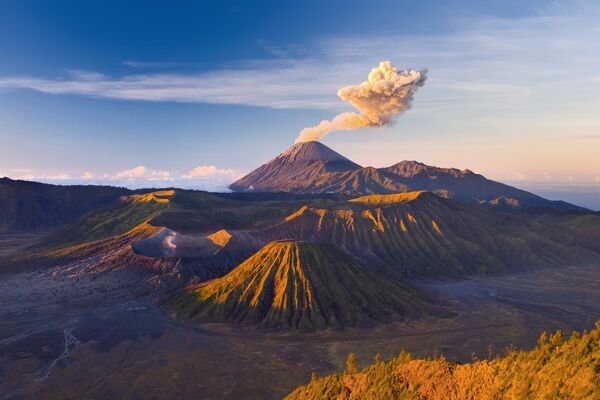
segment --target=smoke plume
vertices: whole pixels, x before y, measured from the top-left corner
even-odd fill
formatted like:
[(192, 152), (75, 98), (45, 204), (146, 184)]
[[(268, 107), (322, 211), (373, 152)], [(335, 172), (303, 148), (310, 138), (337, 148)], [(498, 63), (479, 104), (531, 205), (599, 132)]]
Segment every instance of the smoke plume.
[(356, 86), (347, 86), (340, 89), (337, 94), (342, 99), (353, 105), (359, 112), (346, 112), (336, 115), (333, 119), (321, 121), (317, 126), (304, 128), (296, 139), (296, 143), (321, 139), (331, 132), (339, 130), (351, 130), (369, 127), (375, 127), (389, 124), (394, 115), (398, 115), (410, 108), (413, 96), (417, 89), (423, 85), (426, 79), (426, 70), (420, 71), (412, 70), (400, 71), (388, 61), (382, 61), (378, 67), (372, 69), (368, 76), (368, 80)]

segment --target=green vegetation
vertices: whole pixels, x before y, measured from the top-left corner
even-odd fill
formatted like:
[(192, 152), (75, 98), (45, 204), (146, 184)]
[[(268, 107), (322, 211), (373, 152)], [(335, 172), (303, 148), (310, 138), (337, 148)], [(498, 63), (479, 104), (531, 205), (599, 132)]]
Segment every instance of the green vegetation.
[[(34, 247), (22, 250), (15, 258), (15, 262), (22, 263), (40, 259), (40, 265), (48, 264), (49, 252), (77, 257), (78, 252), (61, 251), (118, 237), (145, 223), (155, 227), (164, 227), (183, 234), (208, 235), (220, 230), (234, 231), (253, 240), (228, 247), (229, 266), (233, 265), (263, 244), (282, 239), (328, 243), (367, 263), (370, 269), (406, 277), (459, 277), (474, 274), (499, 273), (539, 266), (572, 264), (597, 260), (600, 253), (600, 231), (594, 228), (597, 215), (576, 213), (572, 222), (565, 217), (556, 221), (544, 217), (485, 210), (475, 206), (458, 204), (429, 192), (417, 192), (366, 196), (352, 200), (326, 198), (302, 199), (300, 195), (244, 196), (217, 195), (204, 192), (179, 190), (162, 190), (128, 195), (96, 209), (49, 233)], [(189, 259), (193, 259), (201, 249), (192, 248)]]
[(576, 212), (560, 211), (548, 209), (539, 209), (537, 210), (531, 210), (527, 213), (541, 221), (561, 225), (591, 232), (600, 232), (600, 212), (591, 213), (587, 212)]
[(210, 233), (223, 229), (250, 229), (263, 227), (273, 223), (300, 207), (300, 203), (293, 201), (238, 201), (225, 198), (204, 192), (186, 191), (178, 190), (172, 200), (171, 207), (158, 215), (151, 221), (151, 225), (165, 227), (181, 233)]
[(125, 196), (112, 203), (89, 212), (73, 221), (50, 232), (32, 249), (36, 252), (62, 249), (71, 246), (113, 238), (124, 234), (145, 222), (157, 227), (166, 227), (182, 233), (208, 233), (223, 229), (232, 229), (253, 227), (270, 222), (285, 215), (294, 205), (276, 202), (241, 202), (224, 199), (205, 192), (166, 190)]
[(406, 352), (387, 362), (377, 361), (360, 372), (350, 367), (355, 364), (355, 359), (348, 358), (348, 366), (345, 373), (318, 378), (315, 374), (310, 383), (297, 389), (287, 396), (285, 400), (321, 400), (334, 399), (339, 400), (370, 399), (385, 400), (389, 399), (418, 400), (543, 399), (594, 400), (600, 398), (600, 321), (591, 332), (574, 333), (566, 340), (560, 331), (552, 335), (542, 334), (536, 347), (530, 351), (508, 351), (506, 355), (492, 359), (475, 361), (468, 364), (451, 363), (442, 357), (434, 359), (414, 359)]
[(88, 213), (71, 223), (55, 230), (46, 235), (35, 247), (36, 250), (50, 250), (62, 248), (79, 244), (107, 239), (121, 235), (158, 215), (164, 210), (170, 206), (169, 202), (153, 201), (139, 201), (134, 197), (128, 196), (113, 204)]
[(476, 274), (501, 273), (543, 266), (576, 264), (598, 260), (600, 252), (600, 231), (596, 232), (586, 229), (538, 221), (523, 214), (483, 209), (477, 206), (460, 204), (428, 192), (414, 192), (394, 195), (372, 195), (320, 208), (310, 205), (298, 209), (281, 223), (255, 233), (255, 235), (270, 240), (284, 238), (330, 243), (367, 262), (371, 267), (394, 270), (410, 278), (418, 276), (458, 277)]
[(388, 321), (408, 315), (418, 315), (429, 311), (433, 307), (421, 293), (393, 279), (378, 274), (363, 266), (351, 256), (329, 245), (304, 242), (278, 241), (267, 245), (224, 277), (185, 291), (175, 296), (172, 302), (194, 319), (205, 322), (225, 322), (242, 325), (259, 325), (266, 328), (283, 329), (307, 329), (350, 326)]

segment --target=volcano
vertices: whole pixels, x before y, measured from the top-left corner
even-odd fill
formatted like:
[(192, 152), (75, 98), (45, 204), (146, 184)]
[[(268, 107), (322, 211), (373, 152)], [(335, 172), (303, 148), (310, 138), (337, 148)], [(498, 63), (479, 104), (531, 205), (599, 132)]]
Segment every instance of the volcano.
[(561, 201), (551, 201), (526, 191), (492, 180), (471, 171), (431, 166), (415, 161), (403, 161), (385, 168), (362, 167), (319, 142), (311, 141), (297, 143), (267, 163), (230, 185), (231, 190), (239, 192), (283, 192), (308, 194), (313, 193), (333, 193), (352, 196), (375, 194), (387, 194), (423, 190), (433, 191), (439, 195), (462, 202), (479, 204), (484, 206), (507, 209), (518, 209), (534, 207), (543, 207), (556, 209), (585, 211), (586, 209)]
[(269, 243), (225, 276), (185, 291), (176, 296), (175, 302), (194, 319), (203, 322), (225, 322), (243, 326), (252, 325), (274, 329), (323, 329), (331, 327), (358, 326), (402, 318), (408, 315), (414, 316), (424, 313), (430, 304), (421, 293), (396, 280), (379, 274), (362, 265), (353, 257), (331, 245), (286, 240)]
[(388, 193), (396, 191), (403, 191), (408, 188), (401, 184), (396, 184), (374, 168), (364, 168), (348, 159), (321, 143), (316, 141), (297, 143), (267, 163), (232, 184), (230, 188), (235, 191), (280, 192), (303, 193), (318, 193), (363, 194)]

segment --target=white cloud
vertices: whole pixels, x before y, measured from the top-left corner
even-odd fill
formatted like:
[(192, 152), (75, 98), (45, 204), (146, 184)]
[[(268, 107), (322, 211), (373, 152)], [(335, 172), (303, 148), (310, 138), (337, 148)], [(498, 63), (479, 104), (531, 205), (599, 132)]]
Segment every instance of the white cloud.
[(240, 172), (233, 169), (222, 168), (212, 165), (202, 165), (194, 168), (187, 173), (182, 175), (179, 181), (181, 185), (192, 188), (213, 191), (227, 191), (230, 184), (243, 175)]
[(36, 180), (59, 181), (65, 181), (73, 179), (71, 175), (63, 173), (51, 174), (35, 174), (33, 170), (29, 169), (12, 169), (10, 174), (7, 174), (7, 176), (13, 179), (24, 180)]
[(213, 165), (204, 165), (193, 168), (188, 174), (183, 175), (184, 178), (194, 178), (214, 176), (224, 176), (235, 177), (239, 175), (235, 170), (231, 169), (225, 169), (219, 168)]
[(240, 171), (226, 168), (222, 168), (212, 165), (202, 165), (194, 168), (185, 174), (149, 168), (143, 165), (138, 166), (114, 173), (95, 174), (89, 171), (85, 171), (80, 175), (75, 176), (61, 173), (55, 174), (37, 173), (30, 169), (14, 169), (6, 176), (16, 179), (35, 181), (57, 184), (89, 184), (121, 186), (132, 188), (173, 187), (213, 191), (229, 191), (228, 186), (234, 181), (243, 175)]
[(133, 68), (173, 68), (183, 66), (187, 64), (183, 63), (173, 62), (151, 61), (145, 61), (127, 60), (123, 61), (123, 65)]
[(141, 177), (146, 174), (147, 170), (148, 169), (144, 166), (141, 165), (136, 167), (116, 173), (115, 176), (118, 179), (128, 179), (137, 178)]
[[(51, 94), (75, 94), (94, 97), (128, 100), (183, 102), (192, 103), (238, 104), (278, 108), (322, 108), (336, 106), (335, 93), (337, 89), (333, 84), (324, 85), (331, 90), (324, 91), (322, 81), (319, 89), (308, 83), (315, 70), (303, 60), (279, 65), (272, 65), (268, 62), (256, 64), (252, 63), (252, 68), (218, 70), (194, 74), (167, 74), (163, 73), (127, 75), (116, 78), (93, 72), (71, 71), (65, 77), (50, 79), (22, 76), (10, 76), (0, 77), (0, 89), (29, 89)], [(329, 97), (327, 101), (322, 100), (321, 96)]]
[(150, 169), (140, 164), (139, 166), (126, 170), (118, 172), (114, 175), (114, 179), (119, 180), (147, 180), (151, 181), (156, 180), (167, 180), (171, 178), (170, 172), (166, 171)]
[(58, 175), (53, 175), (47, 176), (44, 178), (51, 180), (67, 180), (72, 179), (72, 176), (71, 176), (67, 174), (56, 174)]
[[(598, 80), (600, 57), (597, 47), (600, 37), (597, 21), (600, 16), (600, 8), (592, 2), (578, 2), (567, 6), (553, 5), (534, 16), (510, 19), (483, 18), (461, 19), (460, 28), (448, 33), (424, 35), (398, 35), (325, 38), (315, 42), (302, 54), (315, 54), (312, 58), (290, 58), (289, 54), (277, 52), (277, 57), (265, 60), (246, 60), (214, 70), (191, 73), (145, 73), (111, 76), (93, 72), (71, 71), (63, 77), (0, 76), (0, 89), (24, 88), (52, 94), (72, 94), (115, 99), (249, 105), (276, 108), (346, 109), (346, 105), (335, 96), (340, 87), (361, 80), (365, 70), (383, 59), (389, 59), (401, 68), (429, 68), (430, 76), (427, 87), (416, 101), (423, 112), (445, 110), (513, 107), (537, 94), (547, 101), (564, 104), (565, 88), (578, 86), (585, 89), (591, 80)], [(126, 65), (136, 68), (178, 65), (174, 63), (124, 61)]]
[(596, 176), (595, 178), (595, 182), (599, 182), (600, 184), (600, 176)]

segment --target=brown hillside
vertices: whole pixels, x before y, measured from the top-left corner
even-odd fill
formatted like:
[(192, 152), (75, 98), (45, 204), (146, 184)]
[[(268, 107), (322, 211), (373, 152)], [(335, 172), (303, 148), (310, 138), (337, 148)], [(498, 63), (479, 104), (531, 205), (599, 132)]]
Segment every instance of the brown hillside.
[(595, 329), (582, 335), (576, 332), (566, 341), (560, 331), (549, 337), (545, 334), (541, 336), (537, 347), (530, 351), (510, 351), (507, 355), (493, 359), (477, 361), (462, 365), (449, 362), (443, 358), (429, 360), (413, 359), (406, 352), (388, 362), (379, 361), (361, 371), (356, 371), (350, 356), (346, 373), (319, 378), (315, 377), (310, 383), (297, 389), (287, 396), (285, 400), (348, 400), (369, 399), (392, 400), (396, 399), (413, 400), (479, 400), (548, 399), (593, 400), (600, 398), (600, 322)]
[(258, 325), (266, 328), (281, 329), (295, 328), (302, 329), (354, 326), (397, 319), (409, 315), (418, 315), (427, 311), (430, 304), (421, 294), (399, 282), (379, 275), (360, 264), (356, 259), (329, 245), (290, 241), (277, 241), (267, 245), (225, 276), (185, 291), (175, 297), (174, 302), (194, 319), (205, 322), (224, 322), (242, 325)]
[(561, 265), (599, 260), (600, 254), (599, 236), (571, 228), (549, 225), (511, 213), (499, 213), (474, 206), (459, 204), (426, 192), (384, 196), (367, 196), (333, 208), (303, 207), (276, 226), (253, 232), (254, 237), (268, 241), (282, 238), (330, 243), (365, 261), (368, 265), (390, 267), (407, 276), (458, 276), (475, 273), (500, 272), (537, 266)]

